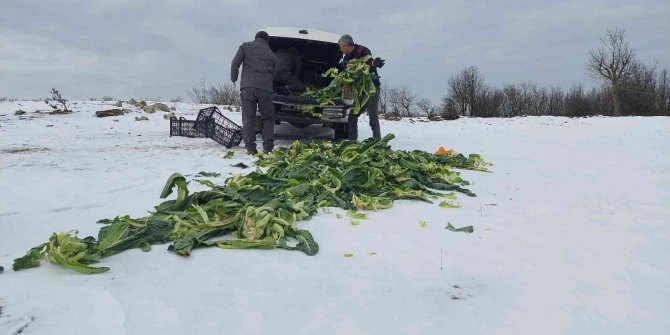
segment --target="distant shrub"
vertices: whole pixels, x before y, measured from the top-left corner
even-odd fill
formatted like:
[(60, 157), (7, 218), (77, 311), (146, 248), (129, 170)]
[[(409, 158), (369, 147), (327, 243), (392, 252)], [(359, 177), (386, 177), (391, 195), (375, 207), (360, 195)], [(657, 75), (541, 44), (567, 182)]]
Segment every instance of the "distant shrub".
[(53, 88), (49, 92), (51, 97), (43, 100), (46, 104), (56, 111), (69, 112), (68, 105), (68, 100), (64, 98), (60, 92), (57, 89)]

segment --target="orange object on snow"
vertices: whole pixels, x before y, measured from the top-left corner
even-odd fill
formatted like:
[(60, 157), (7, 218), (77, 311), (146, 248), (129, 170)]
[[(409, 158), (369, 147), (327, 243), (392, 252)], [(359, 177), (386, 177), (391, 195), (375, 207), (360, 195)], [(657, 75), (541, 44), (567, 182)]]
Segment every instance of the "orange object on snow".
[(436, 154), (442, 154), (446, 155), (451, 156), (455, 155), (456, 153), (453, 149), (449, 149), (447, 150), (443, 147), (441, 146), (436, 152)]

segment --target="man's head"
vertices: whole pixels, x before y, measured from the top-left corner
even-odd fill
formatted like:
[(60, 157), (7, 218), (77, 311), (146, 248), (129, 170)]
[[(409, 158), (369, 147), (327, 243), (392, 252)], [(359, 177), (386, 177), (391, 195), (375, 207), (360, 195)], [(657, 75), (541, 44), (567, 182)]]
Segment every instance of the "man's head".
[(261, 38), (265, 40), (268, 44), (269, 42), (269, 36), (267, 32), (263, 31), (258, 31), (255, 36), (255, 39)]
[(339, 47), (341, 52), (346, 55), (350, 54), (354, 49), (354, 43), (353, 39), (350, 35), (346, 34), (342, 35), (338, 42), (339, 43)]

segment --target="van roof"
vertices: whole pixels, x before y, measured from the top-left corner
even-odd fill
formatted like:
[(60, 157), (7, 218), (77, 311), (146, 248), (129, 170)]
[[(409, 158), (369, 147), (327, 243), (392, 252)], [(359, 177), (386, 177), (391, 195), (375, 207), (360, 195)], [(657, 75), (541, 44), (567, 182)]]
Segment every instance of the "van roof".
[(323, 42), (336, 43), (337, 45), (340, 35), (335, 34), (321, 31), (304, 28), (278, 27), (269, 27), (264, 29), (270, 37), (293, 38), (297, 39), (310, 40)]

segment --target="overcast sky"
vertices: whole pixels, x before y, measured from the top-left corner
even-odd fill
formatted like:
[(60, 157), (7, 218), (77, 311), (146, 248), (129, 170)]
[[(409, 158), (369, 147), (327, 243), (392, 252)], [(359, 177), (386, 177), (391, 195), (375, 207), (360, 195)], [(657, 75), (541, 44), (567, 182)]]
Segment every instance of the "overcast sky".
[(578, 83), (594, 85), (584, 68), (589, 49), (597, 47), (601, 36), (609, 29), (620, 27), (625, 29), (639, 59), (647, 64), (657, 60), (660, 68), (670, 68), (670, 0), (508, 1), (358, 1), (338, 0), (325, 4), (319, 1), (255, 1), (251, 0), (191, 1), (186, 0), (52, 1), (0, 0), (0, 96), (24, 98), (43, 97), (51, 87), (56, 87), (69, 99), (84, 99), (106, 95), (127, 99), (132, 97), (146, 99), (184, 97), (194, 81), (204, 77), (211, 83), (229, 81), (230, 61), (240, 43), (251, 39), (257, 30), (270, 26), (305, 27), (339, 34), (347, 33), (387, 61), (380, 73), (385, 81), (395, 84), (406, 84), (423, 96), (437, 102), (446, 91), (448, 77), (466, 66), (477, 65), (490, 84), (501, 85), (509, 82), (532, 81), (545, 85), (569, 86)]

